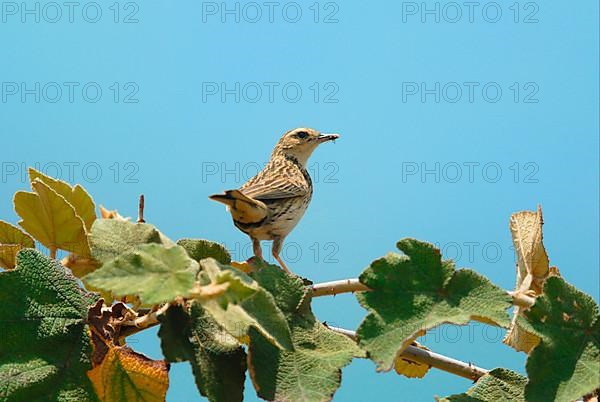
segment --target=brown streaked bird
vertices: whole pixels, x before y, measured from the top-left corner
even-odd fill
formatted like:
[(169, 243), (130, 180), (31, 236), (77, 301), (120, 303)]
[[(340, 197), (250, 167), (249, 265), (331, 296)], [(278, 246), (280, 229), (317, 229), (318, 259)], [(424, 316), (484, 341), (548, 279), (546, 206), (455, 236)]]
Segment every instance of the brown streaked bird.
[(316, 130), (308, 128), (297, 128), (285, 133), (274, 148), (270, 159), (264, 169), (238, 189), (225, 191), (225, 193), (212, 195), (209, 198), (227, 205), (235, 226), (252, 239), (254, 255), (262, 259), (261, 240), (273, 240), (272, 255), (284, 270), (291, 272), (279, 255), (285, 238), (297, 224), (305, 212), (312, 197), (313, 187), (310, 176), (306, 168), (307, 160), (318, 145), (339, 138), (339, 134), (322, 134)]

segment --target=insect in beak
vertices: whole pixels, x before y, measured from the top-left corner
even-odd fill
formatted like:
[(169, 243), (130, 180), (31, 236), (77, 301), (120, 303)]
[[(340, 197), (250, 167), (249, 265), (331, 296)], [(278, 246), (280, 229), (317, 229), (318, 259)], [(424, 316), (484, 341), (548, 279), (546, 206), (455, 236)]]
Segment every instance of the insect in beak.
[(335, 142), (336, 139), (340, 138), (340, 135), (338, 134), (321, 134), (317, 139), (319, 143), (328, 142), (326, 141), (331, 141)]

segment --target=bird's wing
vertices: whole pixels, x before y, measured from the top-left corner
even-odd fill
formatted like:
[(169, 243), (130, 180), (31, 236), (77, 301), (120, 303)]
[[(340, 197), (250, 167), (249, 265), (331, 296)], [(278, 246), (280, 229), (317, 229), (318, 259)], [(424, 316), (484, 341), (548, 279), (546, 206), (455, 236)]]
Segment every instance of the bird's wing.
[(251, 181), (247, 183), (240, 189), (246, 196), (260, 200), (290, 198), (304, 196), (308, 193), (308, 189), (300, 183), (295, 182), (289, 178), (275, 178), (277, 179)]

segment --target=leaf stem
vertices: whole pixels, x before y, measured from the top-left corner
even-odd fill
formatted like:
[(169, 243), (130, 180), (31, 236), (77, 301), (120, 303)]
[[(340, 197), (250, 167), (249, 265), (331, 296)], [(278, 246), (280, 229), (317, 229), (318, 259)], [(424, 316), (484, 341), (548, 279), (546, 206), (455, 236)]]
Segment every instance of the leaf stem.
[(516, 291), (507, 291), (507, 292), (513, 299), (513, 303), (515, 306), (524, 307), (528, 308), (533, 306), (535, 303), (535, 298), (526, 295), (518, 292)]
[[(476, 380), (488, 372), (488, 370), (478, 367), (469, 363), (464, 362), (436, 353), (410, 345), (399, 355), (404, 359), (409, 360), (436, 368), (443, 371), (472, 380)], [(345, 335), (355, 340), (357, 339), (357, 332), (341, 328), (329, 326), (327, 327), (334, 331)]]
[[(343, 293), (347, 293), (363, 291), (367, 291), (370, 289), (360, 282), (358, 278), (347, 279), (327, 282), (315, 284), (311, 286), (313, 297), (318, 297), (330, 295), (335, 295)], [(535, 298), (513, 291), (507, 291), (507, 294), (512, 297), (514, 305), (522, 307), (531, 307), (535, 302)]]

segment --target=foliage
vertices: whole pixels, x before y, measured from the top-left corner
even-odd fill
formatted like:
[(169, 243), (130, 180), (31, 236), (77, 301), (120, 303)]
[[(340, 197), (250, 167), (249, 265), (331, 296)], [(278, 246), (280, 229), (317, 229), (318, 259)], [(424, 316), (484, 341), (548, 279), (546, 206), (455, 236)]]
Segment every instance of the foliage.
[(455, 270), (454, 265), (451, 261), (442, 261), (440, 252), (431, 245), (411, 239), (404, 239), (396, 244), (405, 255), (389, 254), (385, 257), (375, 261), (361, 274), (360, 281), (373, 291), (357, 294), (358, 301), (370, 312), (357, 330), (361, 346), (369, 353), (369, 357), (377, 363), (378, 369), (387, 371), (392, 368), (396, 356), (426, 331), (442, 323), (466, 324), (470, 319), (508, 327), (508, 317), (506, 310), (510, 305), (510, 298), (500, 289), (483, 277), (470, 270)]
[(85, 374), (91, 367), (91, 347), (88, 327), (86, 323), (88, 306), (95, 301), (95, 297), (81, 290), (74, 279), (61, 265), (31, 248), (18, 252), (16, 269), (0, 274), (0, 319), (3, 329), (0, 339), (0, 400), (18, 401), (25, 400), (51, 400), (65, 401), (70, 400), (95, 401), (96, 396)]
[[(517, 284), (514, 295), (534, 298), (536, 304), (517, 307), (511, 323), (507, 311), (512, 302), (510, 295), (470, 269), (458, 269), (430, 244), (407, 238), (396, 244), (402, 253), (391, 253), (373, 262), (361, 273), (358, 300), (368, 313), (355, 334), (328, 327), (316, 318), (311, 308), (313, 294), (309, 282), (256, 259), (236, 263), (222, 245), (203, 239), (184, 239), (174, 242), (150, 224), (133, 222), (101, 207), (101, 219), (96, 218), (94, 201), (82, 187), (62, 182), (30, 169), (31, 192), (19, 191), (13, 200), (23, 230), (0, 220), (0, 293), (2, 332), (0, 339), (0, 400), (109, 401), (163, 401), (169, 385), (169, 364), (190, 362), (199, 392), (211, 401), (242, 401), (247, 371), (259, 396), (265, 400), (310, 402), (331, 400), (340, 385), (343, 368), (355, 358), (371, 358), (379, 371), (394, 370), (408, 377), (423, 377), (432, 366), (404, 353), (409, 344), (428, 354), (427, 346), (416, 344), (416, 339), (438, 325), (465, 325), (471, 320), (508, 328), (506, 344), (529, 354), (526, 366), (527, 377), (499, 367), (485, 374), (465, 393), (443, 399), (450, 401), (526, 400), (531, 401), (573, 401), (600, 388), (600, 319), (596, 302), (561, 279), (542, 245), (542, 211), (515, 213), (509, 222), (517, 256)], [(164, 360), (151, 360), (126, 345), (127, 336), (155, 325), (160, 325), (158, 333)], [(51, 259), (34, 249), (35, 240), (50, 249)], [(60, 263), (54, 259), (59, 248), (70, 253)]]
[[(543, 236), (542, 231), (543, 221), (541, 207), (536, 212), (530, 211), (523, 211), (513, 214), (510, 219), (509, 225), (517, 258), (517, 275), (515, 292), (532, 296), (537, 296), (541, 294), (545, 280), (550, 276), (559, 275), (557, 268), (549, 266), (549, 259), (543, 244)], [(503, 342), (519, 351), (528, 352), (539, 343), (539, 337), (528, 331), (520, 324), (519, 317), (523, 316), (524, 309), (517, 306), (514, 310), (514, 315), (510, 328)]]
[(18, 228), (4, 221), (0, 221), (0, 268), (10, 269), (14, 268), (16, 264), (16, 255), (22, 248), (34, 248), (35, 243), (32, 237)]
[(189, 258), (185, 250), (179, 246), (167, 248), (159, 244), (143, 244), (132, 250), (124, 253), (106, 263), (100, 268), (84, 277), (83, 281), (91, 286), (111, 292), (118, 296), (137, 295), (144, 304), (150, 305), (167, 302), (178, 296), (189, 296), (194, 285), (199, 266), (195, 261)]
[(133, 401), (156, 402), (165, 400), (168, 384), (168, 365), (161, 361), (154, 361), (126, 347), (112, 346), (103, 360), (101, 364), (90, 370), (87, 374), (93, 385), (100, 400), (108, 402), (126, 402)]
[(36, 181), (41, 181), (56, 193), (64, 198), (74, 209), (77, 216), (81, 218), (84, 223), (86, 231), (90, 231), (93, 223), (96, 219), (95, 206), (91, 196), (79, 184), (72, 186), (63, 181), (52, 178), (30, 167), (28, 171), (31, 184), (33, 188)]
[(293, 350), (278, 350), (261, 334), (254, 330), (250, 332), (249, 357), (249, 368), (251, 377), (259, 396), (267, 400), (286, 401), (329, 401), (341, 382), (341, 368), (350, 363), (353, 357), (361, 357), (363, 354), (354, 342), (343, 335), (334, 332), (316, 320), (310, 308), (310, 295), (299, 278), (290, 276), (276, 266), (261, 263), (251, 275), (267, 290), (277, 295), (277, 304), (285, 314), (292, 333)]
[(531, 351), (526, 365), (529, 381), (525, 390), (526, 399), (533, 402), (546, 400), (569, 401), (593, 391), (600, 382), (600, 316), (597, 304), (587, 295), (577, 290), (560, 278), (554, 277), (546, 281), (543, 294), (537, 299), (536, 304), (519, 319), (522, 325), (541, 339), (540, 343)]
[(36, 179), (32, 183), (33, 192), (18, 191), (14, 198), (15, 209), (21, 220), (18, 224), (41, 243), (55, 253), (58, 248), (86, 257), (90, 255), (88, 240), (84, 222), (77, 214), (75, 208), (66, 199), (40, 180)]
[(161, 326), (158, 334), (161, 339), (161, 346), (166, 359), (171, 362), (190, 361), (197, 386), (201, 394), (212, 400), (225, 401), (241, 401), (243, 397), (243, 392), (246, 368), (246, 354), (241, 344), (210, 317), (196, 301), (188, 308), (180, 305), (169, 308), (166, 314), (160, 318)]
[(250, 328), (254, 328), (278, 348), (289, 349), (293, 348), (288, 325), (283, 314), (276, 303), (276, 299), (258, 283), (244, 273), (220, 264), (213, 259), (206, 259), (201, 262), (202, 267), (201, 278), (212, 283), (225, 283), (229, 285), (226, 291), (219, 297), (201, 301), (203, 308), (222, 326), (230, 333), (239, 338), (248, 335)]
[(525, 401), (524, 392), (525, 386), (527, 382), (527, 378), (517, 373), (507, 369), (497, 368), (484, 375), (465, 393), (451, 396), (446, 398), (438, 399), (439, 402), (485, 402), (508, 401), (516, 402)]
[(180, 239), (176, 243), (183, 247), (188, 253), (190, 257), (199, 262), (201, 260), (205, 258), (214, 258), (219, 263), (227, 265), (231, 263), (231, 256), (225, 247), (218, 243), (202, 239)]
[(153, 225), (142, 223), (133, 223), (125, 220), (113, 219), (100, 219), (95, 222), (92, 227), (90, 237), (91, 253), (94, 258), (101, 263), (105, 263), (129, 251), (134, 250), (138, 245), (153, 243), (168, 246), (174, 245), (171, 241), (165, 238)]

